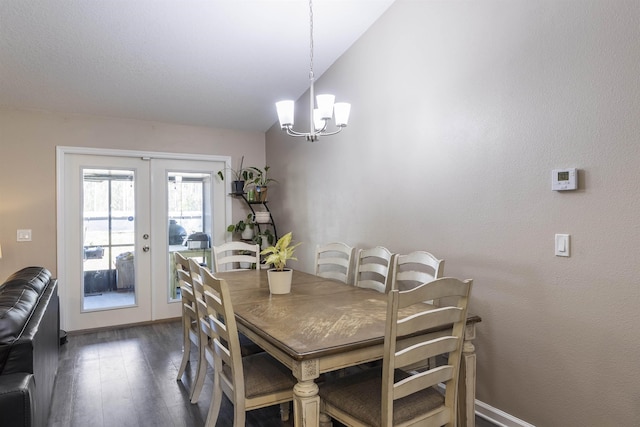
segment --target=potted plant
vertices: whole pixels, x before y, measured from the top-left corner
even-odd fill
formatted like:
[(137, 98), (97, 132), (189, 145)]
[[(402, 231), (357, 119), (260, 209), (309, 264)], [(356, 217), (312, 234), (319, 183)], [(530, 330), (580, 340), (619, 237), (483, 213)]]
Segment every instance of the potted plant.
[(245, 240), (250, 240), (254, 238), (254, 228), (255, 224), (254, 219), (252, 213), (248, 214), (246, 219), (242, 220), (235, 224), (231, 224), (227, 227), (227, 231), (232, 233), (236, 232), (241, 233), (241, 238)]
[[(233, 178), (232, 185), (232, 193), (240, 195), (244, 193), (246, 183), (254, 181), (254, 168), (243, 168), (244, 155), (242, 156), (240, 164), (239, 169), (235, 170), (231, 168), (228, 168), (232, 174)], [(217, 173), (221, 180), (224, 180), (224, 175), (222, 171), (218, 171)]]
[(259, 245), (261, 249), (266, 249), (267, 245), (273, 245), (275, 241), (275, 237), (271, 229), (268, 228), (263, 231), (257, 234), (253, 238), (253, 242)]
[(277, 182), (276, 180), (268, 177), (269, 166), (266, 166), (262, 169), (255, 167), (250, 167), (248, 168), (251, 172), (253, 174), (253, 178), (251, 182), (255, 185), (255, 190), (257, 194), (258, 201), (263, 202), (267, 202), (267, 196), (268, 184), (272, 182)]
[(292, 237), (291, 231), (280, 238), (274, 246), (271, 246), (261, 251), (261, 255), (266, 255), (265, 262), (274, 266), (267, 271), (270, 292), (273, 294), (285, 294), (290, 292), (293, 270), (285, 267), (288, 260), (298, 260), (294, 255), (295, 250), (301, 243), (291, 245)]

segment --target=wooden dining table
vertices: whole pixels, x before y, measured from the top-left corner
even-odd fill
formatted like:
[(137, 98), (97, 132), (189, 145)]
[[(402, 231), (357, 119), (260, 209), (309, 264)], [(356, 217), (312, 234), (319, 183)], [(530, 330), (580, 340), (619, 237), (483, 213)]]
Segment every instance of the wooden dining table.
[[(320, 412), (320, 401), (316, 380), (321, 374), (382, 359), (383, 355), (387, 296), (376, 291), (357, 287), (295, 270), (290, 294), (272, 295), (269, 291), (266, 270), (259, 270), (214, 273), (216, 277), (227, 281), (239, 330), (290, 369), (299, 382), (294, 387), (294, 402), (293, 408), (294, 426), (331, 426), (331, 419)], [(475, 325), (482, 320), (476, 315), (468, 315), (461, 367), (458, 403), (459, 425), (475, 426), (474, 406), (475, 398), (475, 350), (471, 341), (475, 338)], [(435, 338), (439, 331), (429, 331)]]

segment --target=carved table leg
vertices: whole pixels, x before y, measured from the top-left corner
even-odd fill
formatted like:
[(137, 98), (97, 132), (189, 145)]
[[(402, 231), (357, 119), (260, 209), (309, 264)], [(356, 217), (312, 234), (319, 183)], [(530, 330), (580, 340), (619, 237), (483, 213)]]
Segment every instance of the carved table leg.
[(294, 387), (294, 427), (306, 427), (319, 426), (319, 416), (320, 398), (318, 395), (318, 386), (313, 380), (298, 382)]
[(458, 388), (458, 426), (475, 427), (475, 403), (476, 381), (476, 360), (475, 347), (471, 341), (475, 338), (475, 324), (467, 325), (465, 332), (465, 338), (461, 363)]
[(293, 399), (294, 408), (294, 427), (316, 427), (320, 425), (320, 398), (318, 395), (318, 386), (313, 380), (319, 376), (319, 365), (317, 360), (310, 360), (301, 362), (293, 366), (292, 372), (299, 382), (293, 387), (294, 401)]

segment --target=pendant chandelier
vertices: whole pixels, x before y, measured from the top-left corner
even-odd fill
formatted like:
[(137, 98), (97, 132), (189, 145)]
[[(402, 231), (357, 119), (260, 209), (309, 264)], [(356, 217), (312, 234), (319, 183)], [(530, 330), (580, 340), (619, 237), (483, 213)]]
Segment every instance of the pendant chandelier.
[[(310, 81), (309, 98), (309, 118), (310, 128), (309, 132), (298, 132), (293, 129), (294, 121), (294, 100), (289, 100), (281, 101), (276, 103), (276, 107), (281, 129), (286, 130), (288, 135), (296, 137), (304, 137), (307, 141), (316, 142), (319, 136), (335, 135), (347, 126), (351, 105), (343, 102), (339, 103), (334, 103), (335, 99), (335, 95), (325, 94), (321, 94), (316, 97), (317, 108), (314, 107), (314, 84), (313, 61), (313, 15), (312, 0), (309, 1), (310, 21), (310, 66), (309, 77)], [(333, 131), (327, 131), (328, 123), (334, 115), (337, 130)]]

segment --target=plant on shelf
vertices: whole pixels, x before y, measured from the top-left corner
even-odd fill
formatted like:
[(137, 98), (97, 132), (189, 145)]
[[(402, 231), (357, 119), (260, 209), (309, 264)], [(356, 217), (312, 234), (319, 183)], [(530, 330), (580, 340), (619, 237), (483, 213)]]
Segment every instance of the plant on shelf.
[(268, 247), (261, 251), (261, 255), (266, 255), (265, 260), (265, 264), (270, 264), (274, 266), (267, 272), (270, 291), (273, 294), (285, 294), (290, 292), (293, 269), (286, 268), (287, 260), (298, 260), (295, 256), (295, 250), (302, 243), (291, 244), (292, 240), (292, 232), (289, 232), (280, 238), (274, 246)]
[[(232, 192), (235, 194), (243, 194), (245, 187), (248, 183), (253, 182), (255, 178), (255, 172), (253, 167), (243, 168), (244, 155), (242, 156), (239, 167), (237, 170), (230, 168), (228, 168), (231, 173), (233, 177), (232, 186)], [(221, 180), (224, 180), (224, 175), (222, 171), (218, 171), (217, 174)]]
[(255, 190), (257, 194), (258, 201), (263, 202), (267, 202), (267, 195), (268, 185), (272, 182), (277, 183), (277, 180), (268, 177), (269, 166), (266, 166), (262, 169), (255, 167), (249, 167), (248, 169), (254, 174), (253, 178), (250, 182), (255, 185)]
[(235, 224), (231, 224), (227, 227), (227, 231), (232, 233), (236, 232), (241, 234), (242, 239), (249, 240), (254, 238), (254, 230), (255, 224), (253, 214), (249, 213), (245, 219), (241, 220)]
[(252, 240), (262, 248), (263, 243), (265, 243), (269, 245), (273, 245), (275, 241), (275, 236), (271, 230), (267, 228), (263, 231), (259, 233), (255, 234), (255, 235)]

